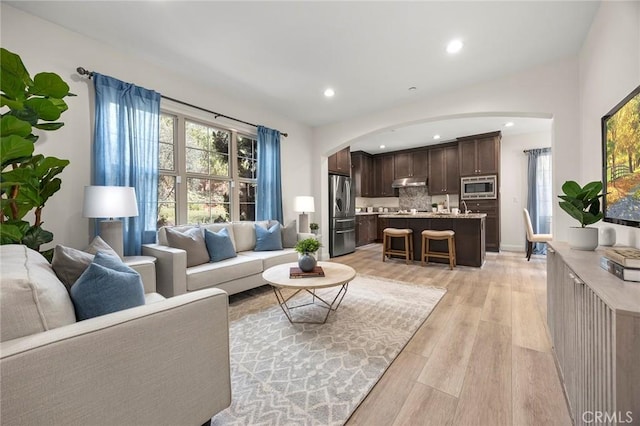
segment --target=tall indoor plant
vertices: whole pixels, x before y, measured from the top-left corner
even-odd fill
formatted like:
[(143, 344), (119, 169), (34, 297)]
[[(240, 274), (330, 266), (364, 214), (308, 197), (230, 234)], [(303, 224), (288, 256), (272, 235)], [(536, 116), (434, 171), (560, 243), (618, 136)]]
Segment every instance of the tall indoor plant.
[(582, 187), (574, 181), (566, 181), (562, 187), (563, 195), (557, 196), (564, 201), (559, 202), (560, 207), (580, 223), (581, 227), (571, 227), (569, 230), (569, 243), (572, 248), (582, 250), (594, 250), (598, 245), (598, 228), (587, 227), (599, 221), (604, 217), (600, 207), (600, 200), (605, 194), (601, 193), (603, 186), (601, 181), (594, 181), (589, 183)]
[[(38, 251), (41, 245), (53, 241), (53, 234), (43, 228), (42, 210), (49, 198), (60, 189), (61, 181), (58, 176), (70, 161), (34, 153), (38, 137), (37, 130), (54, 131), (62, 127), (64, 123), (57, 121), (68, 107), (63, 99), (68, 96), (74, 96), (69, 90), (69, 86), (57, 74), (45, 72), (39, 73), (31, 78), (19, 55), (0, 47), (0, 106), (1, 110), (0, 129), (0, 160), (1, 164), (0, 181), (0, 244), (23, 244)], [(43, 253), (50, 259), (52, 251), (48, 250)], [(25, 217), (31, 212), (33, 216)]]

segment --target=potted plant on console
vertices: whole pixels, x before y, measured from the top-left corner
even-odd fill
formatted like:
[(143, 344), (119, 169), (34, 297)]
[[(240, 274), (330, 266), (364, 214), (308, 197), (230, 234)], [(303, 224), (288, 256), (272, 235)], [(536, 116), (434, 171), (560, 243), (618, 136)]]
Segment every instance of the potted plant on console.
[(294, 249), (300, 254), (298, 261), (298, 265), (300, 269), (304, 272), (311, 272), (316, 267), (317, 261), (313, 254), (321, 247), (321, 243), (314, 238), (306, 238), (308, 239), (301, 240), (297, 242)]
[(598, 245), (598, 228), (587, 226), (599, 222), (603, 217), (603, 213), (600, 208), (600, 200), (605, 194), (601, 193), (603, 186), (601, 181), (594, 181), (589, 183), (582, 187), (574, 181), (566, 181), (562, 187), (563, 195), (557, 196), (564, 201), (559, 202), (560, 207), (572, 217), (579, 221), (581, 227), (573, 227), (569, 228), (569, 243), (571, 248), (579, 250), (594, 250)]

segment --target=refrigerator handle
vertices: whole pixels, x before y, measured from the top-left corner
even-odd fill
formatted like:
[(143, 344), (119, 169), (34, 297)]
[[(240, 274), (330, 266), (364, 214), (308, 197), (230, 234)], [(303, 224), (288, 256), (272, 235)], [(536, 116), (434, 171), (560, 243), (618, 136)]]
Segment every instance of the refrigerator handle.
[(349, 215), (351, 211), (351, 183), (350, 179), (345, 179), (346, 188), (347, 204), (346, 214)]

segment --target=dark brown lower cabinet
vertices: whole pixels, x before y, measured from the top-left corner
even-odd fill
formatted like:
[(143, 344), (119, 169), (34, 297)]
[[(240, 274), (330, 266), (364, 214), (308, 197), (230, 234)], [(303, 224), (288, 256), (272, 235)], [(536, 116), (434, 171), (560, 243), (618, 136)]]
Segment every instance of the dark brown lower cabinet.
[(373, 214), (369, 214), (367, 215), (358, 215), (356, 218), (356, 246), (360, 246), (375, 242), (377, 235), (377, 215)]
[(492, 252), (498, 252), (500, 247), (500, 219), (499, 200), (478, 200), (474, 201), (467, 201), (467, 207), (475, 213), (487, 213), (486, 222), (486, 250)]
[[(485, 218), (463, 218), (459, 219), (445, 218), (387, 218), (389, 228), (413, 229), (414, 259), (419, 262), (422, 248), (421, 232), (426, 229), (433, 230), (451, 230), (455, 231), (456, 259), (458, 265), (479, 267), (483, 265), (485, 258)], [(430, 249), (434, 251), (447, 252), (447, 241), (430, 241)], [(391, 247), (402, 250), (403, 244), (402, 239), (394, 239)], [(446, 259), (429, 258), (431, 262), (448, 263)]]

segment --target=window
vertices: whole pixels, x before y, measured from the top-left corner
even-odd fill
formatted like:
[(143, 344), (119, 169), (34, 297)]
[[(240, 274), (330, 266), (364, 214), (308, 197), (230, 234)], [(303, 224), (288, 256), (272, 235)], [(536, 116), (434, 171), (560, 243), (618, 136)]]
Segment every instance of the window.
[(159, 213), (158, 226), (185, 223), (206, 223), (236, 220), (255, 220), (257, 149), (257, 142), (255, 136), (240, 134), (236, 131), (180, 114), (174, 114), (163, 112), (161, 118), (159, 161), (160, 174), (158, 192)]

